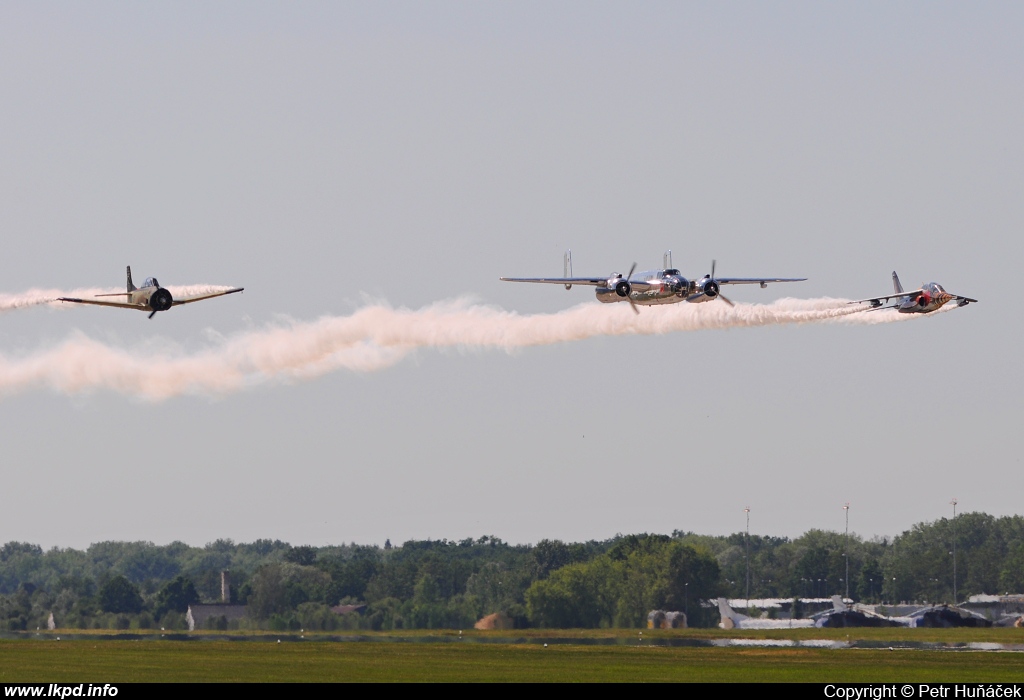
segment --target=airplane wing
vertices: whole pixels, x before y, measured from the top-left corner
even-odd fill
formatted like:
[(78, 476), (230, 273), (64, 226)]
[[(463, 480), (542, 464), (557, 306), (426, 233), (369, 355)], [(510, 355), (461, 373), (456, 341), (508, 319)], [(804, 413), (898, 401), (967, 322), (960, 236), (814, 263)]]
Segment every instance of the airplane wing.
[[(609, 282), (618, 282), (619, 280), (615, 278), (604, 277), (596, 278), (512, 278), (500, 277), (501, 281), (556, 284), (571, 285), (609, 286)], [(629, 284), (634, 291), (645, 291), (654, 286), (654, 283), (638, 280), (629, 280)]]
[(882, 302), (892, 299), (899, 298), (917, 298), (923, 291), (921, 288), (916, 290), (909, 291), (893, 294), (880, 296), (859, 300), (849, 302), (849, 304), (865, 303), (869, 303), (875, 306), (880, 306)]
[[(138, 304), (134, 304), (110, 301), (102, 301), (94, 299), (83, 299), (75, 298), (61, 297), (56, 300), (77, 303), (97, 305), (133, 309), (147, 311), (147, 307)], [(116, 294), (114, 295), (100, 295), (103, 296), (126, 296), (123, 294)]]
[(234, 288), (227, 290), (214, 292), (192, 297), (188, 297), (180, 299), (174, 299), (172, 302), (172, 306), (181, 305), (203, 300), (234, 293), (241, 292), (245, 289), (243, 288)]
[(763, 287), (770, 283), (791, 282), (806, 281), (807, 278), (770, 278), (766, 277), (756, 278), (742, 278), (716, 277), (714, 280), (720, 284), (758, 284)]
[(609, 277), (593, 278), (512, 278), (500, 277), (501, 281), (523, 282), (536, 283), (563, 284), (601, 286), (607, 285)]

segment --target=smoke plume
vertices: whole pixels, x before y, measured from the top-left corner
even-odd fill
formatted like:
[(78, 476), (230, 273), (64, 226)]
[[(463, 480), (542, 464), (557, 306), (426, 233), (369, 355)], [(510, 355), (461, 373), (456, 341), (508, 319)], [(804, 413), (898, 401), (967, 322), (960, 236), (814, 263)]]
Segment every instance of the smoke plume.
[[(285, 321), (217, 340), (207, 349), (190, 354), (162, 340), (158, 350), (139, 353), (103, 343), (77, 333), (59, 345), (21, 357), (0, 357), (0, 391), (11, 392), (42, 386), (69, 393), (103, 389), (151, 400), (160, 400), (183, 394), (222, 395), (263, 383), (307, 380), (335, 371), (374, 372), (391, 366), (419, 348), (448, 348), (513, 350), (534, 346), (579, 341), (598, 336), (647, 335), (759, 326), (818, 323), (873, 324), (907, 320), (917, 315), (903, 315), (890, 310), (865, 311), (863, 305), (849, 305), (846, 300), (825, 298), (806, 300), (787, 298), (768, 304), (680, 304), (643, 308), (636, 316), (626, 304), (606, 305), (590, 302), (557, 313), (525, 315), (463, 300), (441, 302), (414, 311), (370, 304), (346, 316), (328, 316), (310, 321)], [(0, 309), (46, 303), (54, 298), (51, 293), (37, 290), (21, 295), (0, 297)]]

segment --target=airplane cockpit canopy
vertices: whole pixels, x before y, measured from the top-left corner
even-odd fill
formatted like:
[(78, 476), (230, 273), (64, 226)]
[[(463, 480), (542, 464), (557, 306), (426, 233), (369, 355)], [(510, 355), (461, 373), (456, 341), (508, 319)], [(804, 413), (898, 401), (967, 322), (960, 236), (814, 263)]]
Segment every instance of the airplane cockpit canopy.
[(680, 275), (680, 273), (678, 269), (666, 269), (663, 273), (664, 276), (676, 276)]
[(144, 281), (143, 287), (160, 287), (158, 280), (154, 277), (149, 277)]

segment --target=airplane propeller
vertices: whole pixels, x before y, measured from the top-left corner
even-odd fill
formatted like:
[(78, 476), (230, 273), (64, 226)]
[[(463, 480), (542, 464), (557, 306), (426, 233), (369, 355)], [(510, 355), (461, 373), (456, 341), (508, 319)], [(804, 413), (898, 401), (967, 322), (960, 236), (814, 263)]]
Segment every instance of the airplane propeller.
[(625, 280), (621, 279), (615, 284), (614, 288), (617, 295), (626, 299), (629, 303), (634, 313), (639, 314), (639, 312), (631, 295), (632, 288), (631, 283), (631, 278), (637, 264), (634, 262)]
[[(627, 294), (627, 299), (635, 315), (639, 315), (639, 311), (631, 295), (632, 294)], [(627, 276), (627, 285), (630, 281), (633, 273), (634, 273), (637, 264), (638, 263), (634, 262), (631, 267), (629, 272)], [(630, 292), (631, 290), (631, 284), (630, 286)]]
[(149, 300), (149, 304), (152, 311), (149, 315), (150, 320), (158, 311), (165, 311), (171, 308), (173, 301), (171, 293), (167, 290), (163, 288), (158, 288), (151, 296)]
[(720, 286), (715, 279), (716, 260), (713, 259), (709, 283), (712, 284), (715, 290), (715, 295), (731, 307), (736, 306), (733, 302), (722, 294), (720, 290)]

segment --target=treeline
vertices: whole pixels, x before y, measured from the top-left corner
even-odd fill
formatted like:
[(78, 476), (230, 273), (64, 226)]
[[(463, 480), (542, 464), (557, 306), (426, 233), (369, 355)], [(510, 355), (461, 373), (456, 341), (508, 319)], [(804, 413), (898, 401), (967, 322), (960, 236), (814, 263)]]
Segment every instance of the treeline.
[[(377, 629), (466, 628), (485, 615), (502, 612), (518, 627), (640, 627), (651, 609), (685, 610), (692, 625), (714, 625), (718, 612), (699, 603), (717, 597), (824, 597), (839, 593), (863, 602), (953, 602), (953, 547), (957, 553), (957, 595), (961, 600), (975, 593), (1024, 592), (1024, 518), (967, 513), (951, 519), (920, 524), (894, 538), (863, 539), (854, 534), (812, 530), (795, 539), (751, 535), (707, 536), (677, 531), (669, 535), (631, 535), (578, 544), (546, 540), (533, 545), (511, 545), (493, 537), (455, 541), (409, 541), (400, 546), (293, 546), (274, 539), (241, 544), (222, 539), (199, 548), (176, 542), (162, 547), (146, 542), (103, 542), (82, 551), (11, 542), (0, 548), (0, 628), (11, 630), (45, 628), (51, 613), (60, 628), (183, 628), (188, 605), (221, 601), (221, 571), (230, 571), (232, 603), (248, 604), (248, 617), (238, 625), (272, 629)], [(366, 605), (361, 612), (340, 616), (329, 609), (340, 604)]]

